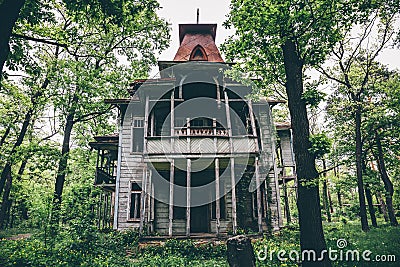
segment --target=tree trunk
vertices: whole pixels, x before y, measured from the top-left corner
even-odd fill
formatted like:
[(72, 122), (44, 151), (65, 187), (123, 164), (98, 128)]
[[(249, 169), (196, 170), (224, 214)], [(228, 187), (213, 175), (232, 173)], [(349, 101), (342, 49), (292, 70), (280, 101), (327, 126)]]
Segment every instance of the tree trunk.
[(77, 93), (75, 93), (72, 100), (70, 109), (66, 119), (66, 124), (65, 124), (63, 140), (62, 147), (61, 157), (59, 161), (56, 179), (54, 194), (53, 198), (52, 215), (52, 219), (53, 223), (58, 222), (59, 220), (59, 213), (61, 206), (63, 189), (67, 170), (68, 160), (70, 149), (70, 140), (74, 124), (74, 120), (76, 109), (76, 105), (78, 101), (78, 97)]
[[(21, 218), (22, 220), (26, 220), (29, 219), (27, 206), (26, 205), (26, 199), (24, 198), (22, 199), (21, 200), (20, 208), (21, 210)], [(25, 170), (28, 160), (26, 157), (22, 162), (19, 169), (17, 176), (17, 180), (20, 181)]]
[(324, 159), (322, 159), (323, 164), (323, 168), (324, 172), (323, 173), (324, 177), (323, 182), (323, 202), (325, 211), (327, 215), (327, 218), (328, 222), (331, 222), (331, 215), (329, 202), (328, 195), (327, 178), (326, 164), (326, 160)]
[(375, 135), (377, 150), (377, 157), (378, 167), (382, 181), (383, 181), (386, 192), (385, 197), (386, 195), (386, 204), (390, 222), (392, 226), (397, 226), (398, 224), (394, 211), (392, 198), (394, 192), (393, 185), (387, 173), (385, 164), (384, 159), (383, 151), (380, 138), (376, 130)]
[(337, 191), (337, 194), (338, 204), (340, 208), (341, 210), (343, 205), (342, 204), (341, 192), (340, 187)]
[(331, 194), (329, 188), (327, 188), (327, 191), (329, 203), (330, 213), (332, 214), (334, 212), (332, 198), (331, 199)]
[(247, 237), (243, 235), (239, 235), (228, 239), (227, 242), (227, 260), (230, 267), (256, 267), (255, 261), (255, 257), (253, 248), (251, 244), (251, 240)]
[(373, 201), (371, 191), (368, 184), (366, 184), (365, 187), (365, 191), (366, 197), (368, 204), (369, 213), (371, 218), (371, 222), (373, 227), (378, 227), (377, 222), (375, 214), (375, 210), (373, 205)]
[(386, 222), (390, 221), (389, 220), (387, 209), (386, 205), (382, 197), (381, 191), (380, 193), (379, 190), (376, 194), (376, 196), (380, 205), (380, 209), (383, 214), (385, 221)]
[(20, 11), (24, 4), (26, 0), (3, 0), (0, 6), (0, 26), (1, 24), (0, 31), (0, 82), (2, 77), (3, 68), (8, 56), (10, 50), (9, 47), (9, 40), (12, 33), (12, 30), (19, 16)]
[[(314, 250), (319, 255), (322, 250), (326, 250), (326, 245), (322, 226), (318, 180), (318, 173), (315, 167), (315, 158), (309, 151), (310, 146), (309, 135), (309, 123), (307, 115), (306, 104), (302, 97), (303, 89), (303, 63), (297, 54), (295, 42), (289, 39), (282, 46), (286, 78), (286, 90), (291, 118), (291, 122), (293, 133), (293, 145), (296, 163), (296, 169), (298, 180), (298, 196), (297, 203), (299, 214), (300, 240), (301, 250)], [(332, 266), (327, 256), (323, 261), (319, 262), (306, 259), (302, 264), (303, 267), (314, 266)]]
[[(9, 199), (10, 192), (12, 187), (12, 178), (11, 165), (9, 165), (10, 170), (8, 171), (7, 172), (8, 177), (6, 177), (6, 184), (2, 200), (2, 205), (0, 209), (0, 229), (5, 228), (6, 226), (5, 222), (9, 220), (9, 212), (6, 212), (10, 209), (9, 206), (11, 205), (11, 201)], [(25, 169), (27, 163), (27, 159), (24, 159), (22, 162), (17, 175), (17, 180), (20, 180), (23, 173)], [(22, 199), (22, 217), (23, 219), (27, 218), (27, 211), (25, 216), (24, 210), (25, 211), (26, 210), (25, 205), (25, 201), (26, 200)]]
[[(9, 134), (11, 129), (11, 123), (6, 129), (0, 141), (0, 148), (2, 147), (5, 142), (5, 141)], [(13, 124), (17, 123), (16, 119), (12, 124)]]
[(13, 146), (13, 147), (10, 153), (9, 158), (6, 163), (3, 169), (0, 180), (0, 194), (1, 194), (4, 188), (4, 184), (5, 184), (7, 178), (11, 179), (12, 175), (11, 173), (12, 161), (12, 157), (15, 153), (17, 148), (21, 145), (27, 132), (28, 128), (30, 124), (31, 120), (34, 110), (35, 109), (31, 108), (26, 113), (24, 121), (17, 139)]
[(356, 165), (357, 181), (359, 201), (360, 208), (360, 212), (361, 226), (363, 231), (365, 232), (369, 231), (366, 208), (365, 198), (364, 193), (364, 189), (362, 171), (362, 149), (361, 126), (361, 107), (359, 101), (357, 101), (357, 107), (355, 113), (355, 124), (356, 146)]
[(5, 188), (4, 193), (2, 199), (2, 203), (0, 211), (0, 229), (4, 229), (5, 228), (5, 224), (4, 223), (6, 219), (7, 215), (7, 211), (9, 210), (10, 203), (9, 199), (9, 195), (11, 190), (12, 182), (12, 175), (10, 170), (7, 174)]
[[(41, 90), (37, 91), (31, 98), (32, 107), (28, 109), (27, 113), (25, 114), (24, 121), (17, 139), (10, 153), (9, 158), (6, 163), (1, 175), (0, 182), (0, 194), (4, 189), (2, 205), (0, 209), (0, 228), (4, 227), (4, 221), (6, 218), (7, 209), (7, 205), (6, 205), (9, 201), (9, 197), (11, 189), (12, 183), (12, 168), (13, 160), (12, 158), (17, 149), (22, 143), (24, 139), (31, 121), (33, 115), (37, 107), (38, 102), (39, 98), (43, 95), (43, 90), (49, 85), (49, 80), (46, 78), (41, 87)], [(6, 186), (4, 187), (4, 183)]]
[(43, 94), (43, 90), (47, 88), (49, 82), (48, 78), (47, 80), (46, 78), (41, 87), (41, 90), (37, 91), (31, 98), (32, 107), (28, 109), (28, 110), (25, 115), (24, 119), (20, 132), (16, 141), (13, 146), (12, 150), (11, 150), (9, 158), (6, 162), (5, 166), (3, 169), (0, 180), (0, 194), (2, 193), (6, 179), (7, 177), (11, 177), (12, 157), (16, 151), (16, 150), (22, 143), (24, 139), (31, 121), (33, 115), (37, 107), (36, 106), (39, 99)]

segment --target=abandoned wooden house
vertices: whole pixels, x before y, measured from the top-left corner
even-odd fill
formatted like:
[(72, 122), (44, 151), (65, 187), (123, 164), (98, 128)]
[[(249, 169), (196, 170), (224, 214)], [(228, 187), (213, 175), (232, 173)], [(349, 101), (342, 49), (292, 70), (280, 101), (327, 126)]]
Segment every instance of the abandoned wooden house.
[(264, 99), (254, 100), (245, 97), (252, 91), (251, 87), (226, 77), (223, 70), (232, 65), (224, 62), (215, 43), (216, 24), (180, 24), (179, 29), (180, 46), (173, 61), (159, 61), (160, 76), (156, 79), (136, 80), (129, 89), (131, 97), (126, 99), (110, 99), (105, 102), (119, 108), (119, 134), (94, 137), (95, 141), (89, 144), (98, 151), (95, 185), (103, 189), (103, 206), (98, 210), (104, 227), (109, 225), (118, 230), (135, 228), (146, 233), (156, 233), (161, 236), (194, 236), (200, 233), (223, 235), (234, 233), (239, 229), (246, 229), (258, 232), (277, 229), (282, 225), (280, 186), (283, 180), (295, 179), (294, 160), (291, 143), (290, 123), (274, 126), (271, 114), (272, 106), (282, 102)]

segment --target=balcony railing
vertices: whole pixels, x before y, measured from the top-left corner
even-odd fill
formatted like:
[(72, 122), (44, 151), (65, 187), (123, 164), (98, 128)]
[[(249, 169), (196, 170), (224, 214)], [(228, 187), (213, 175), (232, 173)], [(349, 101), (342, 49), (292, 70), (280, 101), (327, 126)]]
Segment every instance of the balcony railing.
[(182, 127), (184, 128), (175, 129), (175, 135), (178, 136), (228, 136), (228, 132), (227, 130), (222, 128), (204, 127), (199, 128), (195, 127), (188, 128), (186, 127)]
[(190, 138), (170, 137), (151, 137), (147, 139), (147, 153), (150, 154), (208, 154), (220, 153), (224, 154), (231, 153), (257, 153), (257, 137), (232, 137), (232, 144), (233, 148), (231, 150), (229, 138), (226, 136), (213, 136), (215, 137), (196, 135), (198, 136), (190, 136)]
[(108, 172), (108, 168), (102, 167), (97, 167), (96, 170), (95, 185), (115, 185), (116, 177)]

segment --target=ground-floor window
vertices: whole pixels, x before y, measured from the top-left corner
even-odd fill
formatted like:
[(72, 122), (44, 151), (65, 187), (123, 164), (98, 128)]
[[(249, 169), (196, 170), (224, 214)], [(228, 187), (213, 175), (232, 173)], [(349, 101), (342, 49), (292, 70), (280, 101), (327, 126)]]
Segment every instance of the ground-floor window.
[(131, 182), (130, 185), (130, 200), (129, 219), (134, 220), (140, 219), (141, 199), (141, 192), (142, 192), (141, 188), (139, 184), (135, 182)]

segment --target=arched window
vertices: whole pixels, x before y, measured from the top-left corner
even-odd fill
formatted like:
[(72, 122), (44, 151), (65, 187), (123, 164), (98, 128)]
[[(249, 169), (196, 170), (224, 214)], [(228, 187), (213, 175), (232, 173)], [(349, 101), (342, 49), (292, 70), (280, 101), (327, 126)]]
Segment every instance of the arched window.
[(192, 51), (190, 58), (191, 61), (208, 61), (208, 60), (207, 56), (203, 47), (199, 45), (197, 45)]

